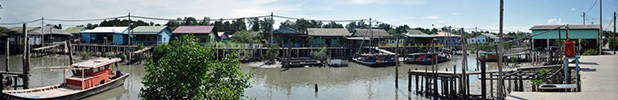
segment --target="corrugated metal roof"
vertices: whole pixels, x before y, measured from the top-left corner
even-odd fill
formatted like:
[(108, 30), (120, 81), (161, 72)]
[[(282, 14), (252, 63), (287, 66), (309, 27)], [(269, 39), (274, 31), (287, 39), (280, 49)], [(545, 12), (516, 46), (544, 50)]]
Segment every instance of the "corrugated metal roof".
[(422, 34), (427, 35), (427, 34), (419, 30), (406, 30), (407, 34), (414, 35), (418, 34)]
[(303, 34), (299, 32), (298, 31), (288, 27), (281, 27), (278, 29), (273, 31), (274, 34)]
[[(574, 39), (597, 39), (598, 37), (598, 32), (600, 31), (596, 30), (592, 29), (593, 30), (583, 30), (579, 29), (581, 30), (570, 30), (569, 33), (569, 38)], [(545, 32), (547, 33), (532, 37), (532, 39), (557, 39), (559, 38), (557, 30), (552, 30), (548, 32), (547, 32), (544, 30), (532, 30), (532, 35), (539, 34)], [(560, 33), (562, 39), (565, 39), (566, 37), (566, 30), (561, 30)]]
[(309, 28), (307, 29), (308, 35), (313, 36), (349, 36), (352, 34), (345, 29), (343, 28)]
[(207, 34), (211, 33), (214, 28), (214, 26), (179, 26), (179, 27), (175, 29), (172, 33), (175, 34)]
[(66, 28), (65, 31), (69, 33), (79, 33), (85, 29), (85, 27), (68, 27), (70, 28)]
[(83, 33), (122, 33), (126, 34), (126, 32), (124, 32), (130, 28), (128, 27), (124, 26), (126, 27), (96, 27), (95, 29), (89, 30), (85, 30), (81, 32)]
[[(52, 26), (43, 26), (42, 28), (40, 27), (27, 27), (28, 34), (35, 35), (45, 35), (49, 34), (62, 35), (71, 35), (71, 34), (63, 30), (55, 28)], [(13, 28), (10, 29), (20, 34), (24, 32), (22, 30), (23, 28), (21, 27), (15, 27)]]
[(132, 34), (157, 34), (167, 28), (167, 26), (137, 26), (139, 27), (135, 27), (132, 31)]
[(432, 35), (435, 37), (459, 37), (459, 35), (454, 34), (447, 32), (437, 32), (437, 34)]
[[(360, 29), (356, 29), (357, 36), (363, 36), (377, 38), (388, 38), (392, 37), (388, 32), (382, 29), (364, 29), (358, 28)], [(373, 36), (370, 35), (374, 34), (373, 35)]]
[(481, 35), (483, 35), (493, 39), (498, 39), (499, 37), (493, 34), (487, 33), (481, 33)]
[[(558, 28), (558, 27), (563, 26), (560, 28), (564, 29), (565, 27), (562, 25), (536, 25), (532, 27), (531, 26), (530, 30), (550, 30)], [(599, 25), (597, 24), (592, 24), (588, 25), (568, 25), (569, 29), (592, 29), (592, 30), (596, 29), (596, 30), (600, 29)]]

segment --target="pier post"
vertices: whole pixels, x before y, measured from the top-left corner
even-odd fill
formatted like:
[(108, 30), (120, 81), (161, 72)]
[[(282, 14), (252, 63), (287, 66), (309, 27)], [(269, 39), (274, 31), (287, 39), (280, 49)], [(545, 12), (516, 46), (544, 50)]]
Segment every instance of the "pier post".
[(69, 55), (68, 53), (69, 61), (69, 65), (72, 65), (73, 63), (73, 56), (72, 58), (73, 52), (72, 51), (71, 42), (70, 41), (66, 41), (67, 48)]
[(489, 88), (490, 93), (489, 91), (490, 97), (494, 97), (493, 92), (493, 80), (492, 76), (493, 78), (493, 73), (489, 73), (490, 83), (489, 81), (490, 85), (490, 90)]
[(9, 62), (10, 52), (10, 45), (9, 47), (10, 43), (8, 35), (5, 42), (5, 50), (6, 48), (5, 53), (5, 71), (8, 72), (9, 72), (9, 64), (10, 60)]
[[(417, 74), (415, 74), (415, 90), (418, 95), (419, 89), (419, 75)], [(417, 70), (417, 68), (414, 69)]]
[(411, 75), (408, 71), (408, 92), (411, 92)]
[(481, 77), (481, 99), (484, 99), (482, 100), (486, 99), (486, 75), (485, 77), (486, 73), (486, 63), (484, 58), (486, 57), (479, 57), (476, 59), (480, 60)]
[(29, 64), (29, 56), (30, 58), (29, 49), (29, 45), (28, 40), (27, 27), (25, 23), (24, 22), (22, 30), (23, 34), (24, 46), (24, 50), (22, 56), (23, 54), (23, 73), (22, 77), (23, 81), (23, 89), (28, 89), (29, 83)]

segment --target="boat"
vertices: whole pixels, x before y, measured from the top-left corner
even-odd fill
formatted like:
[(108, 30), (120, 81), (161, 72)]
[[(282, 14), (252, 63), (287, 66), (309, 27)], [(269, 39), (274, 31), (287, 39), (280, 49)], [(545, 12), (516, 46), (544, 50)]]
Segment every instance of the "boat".
[[(436, 64), (448, 61), (450, 60), (447, 56), (443, 54), (433, 53), (411, 53), (406, 56), (404, 62), (410, 64), (415, 64), (430, 65), (434, 62), (431, 62), (435, 60), (437, 61)], [(432, 54), (435, 55), (437, 55), (437, 57), (433, 59), (431, 59)]]
[(73, 64), (63, 69), (70, 69), (73, 74), (72, 76), (66, 77), (64, 78), (64, 82), (60, 84), (36, 88), (29, 89), (15, 90), (2, 90), (2, 100), (37, 100), (41, 99), (50, 100), (72, 100), (79, 99), (100, 93), (123, 85), (125, 80), (129, 75), (129, 73), (123, 73), (117, 70), (116, 72), (112, 72), (112, 65), (116, 65), (122, 59), (118, 58), (96, 58)]
[[(484, 56), (486, 61), (489, 62), (494, 62), (498, 61), (498, 56), (496, 52), (487, 52), (483, 51), (478, 53), (481, 55), (484, 55), (480, 57), (483, 57)], [(503, 56), (503, 58), (506, 62), (507, 57), (508, 56)]]
[(328, 60), (328, 65), (331, 66), (335, 67), (348, 66), (348, 60), (342, 59), (332, 59)]
[(361, 64), (373, 67), (377, 67), (392, 66), (396, 66), (395, 55), (389, 54), (358, 54), (360, 55), (355, 55), (352, 59), (353, 61), (358, 63)]

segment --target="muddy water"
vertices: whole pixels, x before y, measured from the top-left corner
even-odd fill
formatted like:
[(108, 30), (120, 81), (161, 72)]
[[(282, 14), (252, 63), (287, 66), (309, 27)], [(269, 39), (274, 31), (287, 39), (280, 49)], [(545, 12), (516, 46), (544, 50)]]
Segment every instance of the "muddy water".
[[(242, 68), (244, 72), (253, 73), (255, 77), (250, 80), (252, 87), (246, 89), (245, 94), (246, 98), (255, 98), (259, 100), (287, 100), (291, 99), (296, 100), (332, 99), (339, 100), (359, 100), (372, 99), (376, 100), (391, 99), (399, 99), (403, 100), (412, 99), (427, 99), (423, 97), (418, 97), (414, 94), (410, 94), (407, 90), (407, 86), (408, 78), (406, 73), (408, 69), (420, 69), (431, 68), (431, 65), (414, 65), (402, 64), (399, 68), (399, 89), (395, 89), (395, 67), (369, 67), (350, 62), (348, 67), (319, 67), (297, 68), (283, 69), (285, 68), (255, 68), (244, 66)], [(140, 90), (143, 86), (141, 82), (145, 72), (144, 71), (143, 65), (126, 65), (120, 64), (120, 69), (124, 72), (131, 73), (130, 77), (126, 80), (123, 86), (86, 98), (92, 100), (134, 100), (139, 99), (138, 95)], [(63, 83), (62, 82), (64, 70), (34, 68), (31, 71), (31, 76), (30, 87), (39, 87)], [(68, 65), (68, 57), (62, 56), (54, 56), (50, 57), (35, 57), (31, 58), (31, 67), (38, 67)], [(461, 70), (461, 57), (456, 57), (450, 61), (442, 63), (437, 65), (439, 70), (452, 69), (456, 63), (458, 74)], [(21, 56), (11, 56), (10, 65), (10, 70), (21, 72)], [(473, 56), (469, 56), (468, 61), (470, 66), (468, 69), (472, 70), (476, 69), (476, 64)], [(495, 69), (496, 63), (488, 63), (490, 69)], [(314, 84), (318, 84), (318, 92), (314, 92)], [(474, 76), (470, 77), (473, 82), (479, 79)], [(4, 70), (4, 59), (2, 62), (0, 69)], [(71, 74), (67, 73), (67, 76)]]

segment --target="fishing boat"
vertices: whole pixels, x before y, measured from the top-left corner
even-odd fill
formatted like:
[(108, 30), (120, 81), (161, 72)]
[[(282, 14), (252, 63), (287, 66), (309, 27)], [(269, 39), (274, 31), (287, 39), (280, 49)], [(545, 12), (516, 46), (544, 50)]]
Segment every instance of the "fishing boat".
[(68, 77), (64, 77), (64, 82), (60, 84), (36, 88), (29, 89), (15, 90), (2, 90), (2, 100), (35, 100), (40, 99), (65, 100), (70, 100), (79, 99), (100, 93), (114, 88), (120, 86), (124, 84), (124, 80), (129, 76), (129, 73), (123, 73), (117, 70), (116, 72), (112, 72), (112, 65), (117, 67), (117, 63), (122, 60), (119, 58), (96, 58), (73, 64), (62, 69), (70, 69), (73, 75)]
[[(434, 63), (431, 61), (437, 61), (436, 64), (448, 61), (450, 60), (445, 54), (431, 53), (411, 53), (406, 56), (404, 62), (410, 64), (415, 64), (430, 65)], [(437, 57), (433, 59), (432, 58), (431, 59), (432, 55), (436, 55)]]
[[(484, 52), (479, 52), (479, 54), (484, 56), (486, 61), (490, 62), (494, 62), (498, 61), (498, 56), (496, 52), (488, 52), (482, 51)], [(506, 61), (507, 57), (508, 56), (503, 56), (503, 60), (504, 58)]]
[(396, 66), (395, 55), (389, 54), (385, 54), (381, 53), (379, 54), (360, 54), (353, 57), (352, 60), (360, 64), (361, 64), (373, 67), (378, 67), (391, 66)]

